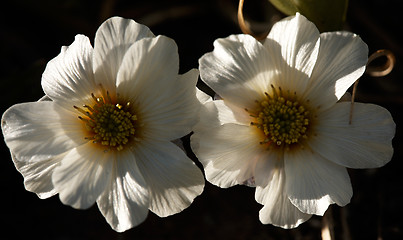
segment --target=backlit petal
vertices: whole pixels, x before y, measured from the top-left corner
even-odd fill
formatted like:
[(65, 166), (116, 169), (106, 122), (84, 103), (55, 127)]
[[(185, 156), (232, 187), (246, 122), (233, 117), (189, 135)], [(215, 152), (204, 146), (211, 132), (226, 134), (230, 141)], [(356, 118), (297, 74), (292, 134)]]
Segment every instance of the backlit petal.
[(283, 167), (279, 166), (275, 171), (273, 171), (272, 177), (268, 185), (264, 187), (257, 186), (255, 194), (256, 201), (264, 205), (264, 206), (259, 212), (259, 217), (260, 221), (264, 224), (271, 224), (284, 228), (294, 228), (306, 221), (312, 216), (312, 215), (303, 213), (290, 202), (285, 191), (286, 177)]
[(229, 123), (211, 129), (207, 132), (195, 132), (191, 139), (192, 148), (201, 163), (203, 164), (207, 180), (216, 185), (224, 188), (239, 184), (252, 177), (256, 161), (264, 155), (264, 150), (258, 142), (264, 139), (259, 139), (258, 135), (252, 127)]
[(69, 46), (62, 47), (61, 53), (56, 57), (50, 61), (48, 63), (42, 77), (42, 87), (46, 95), (68, 109), (75, 110), (71, 107), (75, 105), (80, 106), (88, 100), (95, 88), (95, 84), (92, 67), (93, 49), (88, 38), (82, 35), (77, 35), (74, 42)]
[(105, 21), (98, 29), (95, 36), (94, 51), (94, 65), (95, 81), (99, 83), (113, 95), (116, 93), (116, 82), (117, 74), (125, 54), (133, 43), (143, 38), (154, 37), (153, 33), (149, 29), (149, 28), (132, 20), (119, 17), (112, 17)]
[(186, 155), (182, 150), (170, 142), (140, 142), (138, 147), (133, 150), (139, 168), (147, 184), (150, 196), (150, 210), (162, 218), (179, 212), (186, 208), (193, 202), (194, 198), (202, 193), (204, 185), (204, 178), (201, 171)]
[(332, 32), (330, 33), (322, 33), (320, 36), (320, 45), (318, 58), (310, 80), (311, 87), (305, 92), (304, 97), (308, 99), (314, 104), (321, 107), (322, 109), (326, 109), (336, 103), (345, 93), (348, 88), (364, 73), (366, 64), (368, 59), (368, 46), (362, 41), (360, 37), (352, 33), (344, 32)]
[(263, 188), (267, 186), (273, 177), (273, 176), (283, 164), (282, 164), (284, 160), (283, 153), (279, 151), (273, 151), (269, 150), (265, 152), (265, 153), (262, 157), (258, 159), (254, 172), (254, 177), (256, 186), (259, 186)]
[(255, 100), (263, 97), (265, 90), (270, 89), (270, 81), (274, 73), (268, 52), (262, 44), (249, 35), (232, 35), (227, 38), (221, 39), (217, 39), (214, 43), (214, 51), (206, 54), (199, 59), (199, 66), (201, 79), (221, 97), (226, 101), (231, 102), (236, 105), (243, 108), (251, 108), (255, 106)]
[(148, 214), (149, 200), (149, 195), (145, 181), (137, 165), (134, 155), (129, 151), (125, 151), (123, 152), (118, 152), (116, 157), (113, 161), (113, 165), (111, 169), (111, 177), (102, 195), (97, 199), (97, 204), (102, 214), (113, 229), (119, 232), (125, 231), (139, 224), (144, 221)]
[(264, 44), (270, 55), (276, 70), (280, 72), (280, 77), (276, 77), (277, 80), (272, 83), (277, 87), (281, 87), (292, 92), (303, 93), (308, 86), (309, 80), (317, 59), (319, 47), (319, 32), (314, 24), (306, 19), (305, 17), (297, 13), (297, 15), (283, 20), (274, 24)]
[(179, 59), (178, 58), (177, 46), (173, 40), (163, 36), (159, 36), (155, 38), (144, 39), (137, 42), (128, 50), (118, 74), (118, 90), (119, 94), (131, 98), (132, 104), (140, 117), (139, 121), (143, 124), (142, 129), (142, 134), (144, 137), (171, 140), (181, 137), (189, 133), (197, 120), (197, 114), (200, 108), (200, 104), (196, 97), (196, 84), (199, 72), (195, 69), (178, 76)]
[(286, 151), (284, 157), (285, 172), (287, 179), (285, 186), (285, 190), (289, 199), (302, 212), (310, 214), (323, 215), (329, 205), (335, 203), (340, 206), (344, 206), (349, 203), (353, 193), (349, 176), (345, 167), (343, 167), (325, 159), (323, 157), (309, 149), (299, 149), (294, 151)]
[(48, 198), (58, 193), (54, 188), (52, 181), (52, 174), (55, 168), (59, 165), (61, 156), (51, 158), (33, 162), (27, 161), (18, 161), (12, 152), (11, 154), (14, 164), (17, 170), (21, 173), (24, 178), (24, 185), (26, 190), (33, 192), (37, 194), (39, 198), (44, 199)]
[(114, 152), (108, 152), (106, 153), (98, 148), (94, 147), (92, 141), (73, 149), (62, 157), (61, 164), (55, 170), (52, 176), (53, 183), (59, 194), (60, 199), (64, 204), (69, 205), (75, 208), (84, 209), (88, 208), (94, 204), (96, 200), (105, 189), (110, 180), (112, 164), (116, 157)]
[(176, 88), (167, 88), (164, 90), (160, 90), (160, 99), (149, 99), (149, 101), (145, 107), (139, 107), (144, 123), (143, 129), (145, 137), (171, 140), (182, 137), (188, 134), (192, 131), (192, 127), (196, 124), (200, 110), (201, 105), (195, 96), (196, 87), (195, 87), (198, 77), (198, 72), (195, 68), (186, 73), (178, 76), (176, 81), (171, 85)]
[(389, 112), (385, 109), (377, 105), (358, 103), (354, 103), (354, 111), (352, 115), (352, 121), (351, 126), (349, 123), (351, 102), (341, 102), (334, 105), (333, 107), (319, 115), (318, 123), (314, 130), (316, 135), (308, 142), (312, 149), (333, 162), (351, 168), (370, 168), (381, 167), (390, 161), (393, 154), (392, 139), (395, 133), (395, 124)]
[(2, 128), (5, 141), (7, 145), (15, 156), (16, 160), (30, 163), (53, 158), (54, 157), (86, 142), (83, 135), (82, 125), (79, 119), (53, 102), (46, 101), (41, 102), (25, 103), (14, 105), (5, 112), (2, 117)]

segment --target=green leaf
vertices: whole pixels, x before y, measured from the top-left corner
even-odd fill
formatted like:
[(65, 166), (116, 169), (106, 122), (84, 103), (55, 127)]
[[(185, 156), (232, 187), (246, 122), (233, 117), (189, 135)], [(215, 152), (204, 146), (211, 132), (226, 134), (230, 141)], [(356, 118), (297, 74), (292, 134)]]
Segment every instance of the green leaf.
[(282, 12), (287, 15), (295, 15), (296, 11), (300, 13), (306, 17), (316, 25), (321, 32), (341, 30), (345, 21), (348, 4), (348, 0), (269, 0), (276, 8)]

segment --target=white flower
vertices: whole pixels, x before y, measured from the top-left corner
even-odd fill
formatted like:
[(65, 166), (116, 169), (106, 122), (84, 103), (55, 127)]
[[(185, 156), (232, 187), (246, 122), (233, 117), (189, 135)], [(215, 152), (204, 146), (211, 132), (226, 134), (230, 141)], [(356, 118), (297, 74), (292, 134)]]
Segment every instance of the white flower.
[(339, 101), (349, 87), (363, 74), (367, 60), (368, 49), (365, 43), (356, 35), (346, 32), (319, 33), (314, 24), (298, 13), (275, 24), (263, 44), (248, 35), (234, 35), (214, 41), (214, 51), (206, 54), (199, 60), (201, 79), (220, 96), (223, 100), (205, 101), (201, 114), (201, 121), (196, 126), (191, 141), (193, 150), (204, 167), (207, 180), (216, 185), (225, 188), (238, 184), (254, 182), (256, 187), (255, 200), (265, 206), (260, 211), (259, 218), (263, 224), (269, 223), (286, 228), (293, 228), (310, 218), (312, 214), (323, 215), (329, 205), (335, 203), (341, 206), (348, 204), (352, 196), (352, 188), (346, 168), (369, 168), (380, 167), (390, 161), (393, 151), (391, 143), (395, 130), (395, 125), (389, 111), (379, 106), (371, 104), (355, 103), (352, 121), (349, 125), (350, 103)]
[(183, 75), (178, 75), (179, 59), (176, 45), (173, 40), (163, 36), (155, 36), (148, 28), (131, 20), (115, 17), (104, 22), (97, 31), (93, 49), (87, 36), (77, 35), (74, 42), (68, 47), (63, 47), (60, 54), (48, 63), (42, 78), (42, 87), (47, 96), (52, 100), (18, 104), (13, 106), (5, 112), (2, 118), (2, 128), (6, 144), (10, 149), (16, 167), (23, 176), (26, 189), (36, 193), (41, 198), (47, 198), (58, 193), (62, 202), (75, 208), (84, 209), (88, 208), (96, 202), (101, 212), (113, 229), (120, 232), (139, 224), (147, 217), (148, 209), (162, 217), (177, 213), (189, 206), (195, 197), (203, 192), (204, 180), (202, 172), (186, 155), (183, 151), (171, 142), (189, 133), (197, 120), (197, 116), (200, 106), (195, 94), (198, 71), (194, 69)]

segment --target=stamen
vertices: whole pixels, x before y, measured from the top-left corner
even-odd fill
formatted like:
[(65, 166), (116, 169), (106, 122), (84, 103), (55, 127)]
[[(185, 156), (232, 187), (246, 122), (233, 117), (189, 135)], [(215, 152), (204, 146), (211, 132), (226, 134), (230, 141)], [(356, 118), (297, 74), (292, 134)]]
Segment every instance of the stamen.
[(108, 147), (107, 151), (116, 149), (118, 151), (123, 150), (125, 145), (135, 138), (136, 126), (141, 126), (137, 121), (137, 116), (128, 110), (129, 109), (123, 106), (130, 106), (129, 102), (123, 104), (119, 103), (113, 104), (110, 96), (108, 92), (106, 92), (106, 100), (102, 97), (96, 97), (92, 92), (91, 96), (95, 103), (93, 106), (83, 105), (88, 111), (76, 106), (73, 107), (85, 116), (77, 116), (84, 124), (86, 129), (90, 135), (85, 137), (86, 140), (90, 140), (95, 144), (100, 144), (101, 146)]
[(108, 103), (112, 103), (112, 100), (110, 96), (108, 91), (106, 92), (107, 98)]
[(96, 103), (98, 102), (97, 99), (97, 97), (95, 97), (94, 93), (91, 93), (91, 96)]
[(264, 93), (266, 97), (259, 102), (256, 117), (256, 121), (251, 122), (250, 125), (262, 130), (264, 135), (266, 136), (264, 141), (260, 142), (260, 144), (267, 144), (276, 143), (277, 146), (288, 146), (297, 143), (302, 139), (307, 138), (307, 133), (310, 122), (310, 113), (300, 102), (296, 100), (296, 94), (294, 91), (294, 96), (290, 99), (290, 91), (284, 92), (279, 86), (278, 90), (271, 84), (273, 94), (271, 95), (266, 92)]
[(83, 107), (87, 108), (90, 112), (94, 112), (94, 109), (91, 107), (87, 105), (83, 105)]
[(90, 114), (89, 112), (82, 109), (76, 106), (73, 106), (74, 108), (83, 114), (87, 116), (91, 115)]

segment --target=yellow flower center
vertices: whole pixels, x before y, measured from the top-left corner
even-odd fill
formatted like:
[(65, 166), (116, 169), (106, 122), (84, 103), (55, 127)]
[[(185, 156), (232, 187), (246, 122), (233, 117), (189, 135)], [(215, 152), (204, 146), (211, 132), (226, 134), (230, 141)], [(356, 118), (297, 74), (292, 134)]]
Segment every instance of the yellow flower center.
[(85, 139), (93, 140), (93, 143), (106, 147), (109, 149), (115, 149), (119, 151), (123, 149), (126, 144), (135, 136), (136, 128), (137, 116), (129, 111), (130, 101), (124, 105), (118, 104), (113, 104), (107, 92), (107, 101), (101, 97), (96, 97), (92, 94), (93, 99), (95, 100), (95, 104), (93, 106), (83, 105), (84, 109), (74, 106), (74, 108), (85, 115), (78, 118), (83, 121), (86, 129), (90, 135)]
[(269, 144), (274, 143), (279, 146), (287, 145), (286, 146), (297, 143), (302, 139), (307, 137), (307, 132), (310, 122), (310, 112), (297, 100), (295, 95), (288, 94), (283, 94), (280, 87), (278, 92), (273, 88), (273, 95), (271, 96), (267, 93), (265, 93), (265, 98), (260, 101), (256, 101), (259, 105), (256, 116), (256, 122), (252, 122), (251, 124), (262, 130), (265, 137), (264, 141), (260, 143), (267, 143)]

